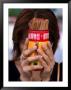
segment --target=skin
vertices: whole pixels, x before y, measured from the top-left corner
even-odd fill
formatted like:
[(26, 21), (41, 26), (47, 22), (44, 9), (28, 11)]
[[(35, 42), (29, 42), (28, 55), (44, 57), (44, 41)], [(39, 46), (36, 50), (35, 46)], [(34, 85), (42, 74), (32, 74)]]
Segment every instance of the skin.
[[(47, 45), (43, 44), (42, 46), (42, 50), (44, 51), (41, 51), (38, 47), (38, 50), (35, 42), (35, 45), (32, 47), (34, 48), (28, 49), (28, 41), (29, 43), (28, 37), (25, 41), (25, 44), (23, 41), (20, 43), (20, 47), (21, 53), (20, 60), (19, 60), (15, 62), (18, 69), (20, 73), (20, 80), (23, 81), (49, 81), (50, 79), (51, 73), (53, 70), (55, 63), (54, 57), (52, 49), (52, 46), (50, 42), (48, 40), (48, 44)], [(34, 29), (35, 26), (33, 25), (37, 25), (36, 29), (43, 30), (44, 29), (45, 31), (48, 27), (47, 24), (46, 24), (48, 20), (46, 18), (45, 20), (41, 19), (38, 21), (39, 20), (34, 18), (31, 22), (32, 23), (29, 23), (30, 28)], [(29, 64), (33, 61), (37, 61), (36, 60), (40, 62), (40, 64), (36, 65), (31, 65)], [(37, 50), (38, 55), (34, 56), (29, 56), (35, 51)], [(41, 27), (38, 27), (38, 23), (39, 25)], [(37, 24), (34, 24), (35, 23)], [(46, 28), (43, 28), (44, 27)]]

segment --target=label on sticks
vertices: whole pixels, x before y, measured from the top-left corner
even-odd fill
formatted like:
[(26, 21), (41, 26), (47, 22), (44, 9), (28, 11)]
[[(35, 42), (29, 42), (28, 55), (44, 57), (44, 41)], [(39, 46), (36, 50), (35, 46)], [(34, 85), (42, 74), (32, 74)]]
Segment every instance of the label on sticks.
[(39, 42), (47, 41), (49, 38), (49, 34), (48, 30), (29, 30), (28, 37), (30, 41), (41, 41)]

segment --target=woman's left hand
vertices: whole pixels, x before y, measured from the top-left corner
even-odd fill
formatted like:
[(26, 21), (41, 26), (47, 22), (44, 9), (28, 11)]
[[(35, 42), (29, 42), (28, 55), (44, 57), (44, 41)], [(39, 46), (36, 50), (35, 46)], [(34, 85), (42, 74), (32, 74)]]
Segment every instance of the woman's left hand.
[(39, 55), (40, 54), (42, 56), (42, 60), (41, 58), (40, 61), (43, 67), (44, 67), (43, 72), (42, 70), (40, 76), (41, 74), (41, 80), (44, 81), (49, 81), (50, 79), (50, 75), (51, 77), (52, 72), (55, 62), (53, 53), (52, 48), (52, 46), (50, 42), (48, 40), (48, 45), (46, 46), (47, 45), (42, 45), (42, 47), (43, 51), (42, 52), (39, 48), (37, 51)]

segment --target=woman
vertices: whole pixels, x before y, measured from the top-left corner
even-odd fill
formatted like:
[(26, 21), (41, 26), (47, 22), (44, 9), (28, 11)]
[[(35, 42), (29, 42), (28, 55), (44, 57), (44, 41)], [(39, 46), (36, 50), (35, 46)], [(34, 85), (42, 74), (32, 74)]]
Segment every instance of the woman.
[[(49, 9), (26, 9), (22, 11), (18, 17), (15, 23), (14, 29), (13, 32), (13, 60), (11, 61), (9, 61), (9, 80), (12, 81), (56, 81), (57, 79), (57, 69), (58, 65), (59, 64), (55, 63), (54, 56), (54, 54), (56, 50), (59, 38), (59, 30), (57, 22), (57, 19), (53, 12)], [(42, 47), (43, 51), (42, 53), (40, 49), (37, 49), (36, 43), (33, 47), (34, 48), (29, 49), (28, 47), (28, 43), (29, 41), (27, 37), (28, 37), (28, 31), (30, 26), (32, 28), (33, 23), (31, 23), (32, 20), (32, 22), (34, 21), (38, 22), (38, 20), (41, 24), (40, 26), (42, 27), (42, 23), (45, 23), (45, 20), (48, 20), (49, 22), (49, 27), (48, 25), (49, 33), (49, 40), (48, 45), (44, 45), (43, 43)], [(40, 62), (42, 64), (38, 65), (34, 65), (32, 66), (28, 64), (32, 62), (32, 61), (36, 61), (36, 60)], [(62, 80), (62, 63), (60, 66), (60, 80)], [(30, 54), (31, 54), (36, 51), (37, 51), (38, 54), (34, 56), (31, 57)], [(40, 20), (37, 19), (39, 18)], [(35, 20), (34, 19), (35, 17)]]

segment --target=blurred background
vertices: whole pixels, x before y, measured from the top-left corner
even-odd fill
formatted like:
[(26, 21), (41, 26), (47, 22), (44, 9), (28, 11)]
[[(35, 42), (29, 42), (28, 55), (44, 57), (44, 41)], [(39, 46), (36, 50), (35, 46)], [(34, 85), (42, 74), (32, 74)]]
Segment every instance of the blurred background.
[[(8, 59), (11, 60), (12, 60), (13, 54), (12, 52), (13, 48), (12, 35), (13, 30), (16, 19), (19, 14), (22, 10), (23, 9), (9, 9), (9, 13), (8, 22), (9, 26), (8, 24), (8, 45), (9, 43), (8, 48)], [(63, 48), (62, 44), (63, 46), (62, 41), (62, 36), (63, 32), (62, 27), (62, 9), (60, 8), (58, 9), (51, 9), (55, 14), (58, 20), (59, 29), (60, 33), (60, 39), (58, 45), (58, 47), (55, 53), (54, 58), (55, 56), (55, 61), (59, 63), (61, 63), (63, 60)]]

